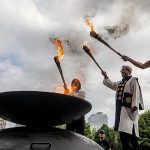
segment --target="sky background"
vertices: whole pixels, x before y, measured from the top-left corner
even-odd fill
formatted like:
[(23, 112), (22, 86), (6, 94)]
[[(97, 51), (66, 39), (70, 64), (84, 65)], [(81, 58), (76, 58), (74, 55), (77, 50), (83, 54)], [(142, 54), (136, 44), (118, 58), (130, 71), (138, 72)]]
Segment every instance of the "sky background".
[[(149, 69), (142, 70), (132, 65), (128, 62), (123, 62), (121, 58), (99, 42), (89, 36), (89, 29), (85, 23), (85, 16), (90, 16), (95, 28), (95, 31), (101, 35), (110, 45), (122, 54), (125, 54), (139, 61), (144, 62), (150, 59), (150, 5), (150, 1), (148, 0), (94, 0), (37, 0), (0, 0), (0, 92), (24, 90), (25, 91), (32, 90), (54, 92), (56, 91), (57, 87), (63, 86), (61, 78), (53, 58), (56, 54), (55, 47), (49, 39), (59, 38), (63, 42), (65, 54), (64, 58), (61, 61), (61, 65), (63, 69), (65, 79), (68, 86), (73, 78), (79, 78), (82, 84), (82, 88), (86, 93), (86, 99), (92, 104), (93, 108), (86, 116), (86, 118), (92, 114), (98, 112), (102, 112), (108, 115), (109, 126), (113, 126), (114, 122), (115, 106), (115, 92), (110, 90), (102, 84), (103, 78), (100, 71), (86, 53), (82, 49), (83, 41), (89, 41), (92, 48), (92, 52), (97, 61), (104, 70), (105, 70), (112, 81), (116, 81), (121, 80), (120, 70), (122, 65), (130, 65), (133, 69), (133, 76), (138, 77), (142, 88), (145, 107), (145, 110), (150, 109), (150, 78), (150, 73)], [(108, 29), (114, 29), (115, 33), (111, 34)]]

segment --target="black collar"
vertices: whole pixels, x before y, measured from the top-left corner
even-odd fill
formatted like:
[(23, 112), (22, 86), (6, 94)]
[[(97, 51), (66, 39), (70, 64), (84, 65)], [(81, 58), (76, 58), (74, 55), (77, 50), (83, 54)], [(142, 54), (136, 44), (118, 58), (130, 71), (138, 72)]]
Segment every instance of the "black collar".
[(129, 80), (132, 76), (130, 75), (131, 76), (127, 76), (123, 78), (122, 77), (122, 81), (124, 81)]

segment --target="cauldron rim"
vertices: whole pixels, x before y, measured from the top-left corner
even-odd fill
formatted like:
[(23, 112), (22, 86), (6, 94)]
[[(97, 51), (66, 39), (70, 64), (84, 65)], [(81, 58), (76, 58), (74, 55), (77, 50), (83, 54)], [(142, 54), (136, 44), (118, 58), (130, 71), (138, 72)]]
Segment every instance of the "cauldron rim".
[[(59, 93), (40, 91), (10, 91), (6, 92), (0, 93), (0, 115), (1, 117), (10, 121), (25, 125), (38, 125), (40, 126), (44, 124), (51, 125), (58, 125), (70, 122), (74, 120), (78, 119), (90, 111), (92, 107), (90, 102), (77, 97), (66, 95)], [(40, 123), (39, 118), (40, 118), (43, 123)]]

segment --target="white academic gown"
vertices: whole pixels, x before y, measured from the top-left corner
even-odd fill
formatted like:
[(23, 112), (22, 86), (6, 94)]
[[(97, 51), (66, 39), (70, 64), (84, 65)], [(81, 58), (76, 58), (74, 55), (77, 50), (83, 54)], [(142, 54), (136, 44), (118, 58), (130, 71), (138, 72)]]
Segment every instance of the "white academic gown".
[[(118, 131), (120, 132), (124, 132), (129, 134), (133, 134), (133, 124), (135, 129), (135, 134), (138, 138), (139, 137), (138, 124), (138, 117), (139, 109), (139, 105), (140, 103), (143, 107), (142, 103), (143, 105), (141, 98), (141, 91), (139, 85), (137, 81), (137, 78), (133, 77), (131, 77), (127, 82), (124, 88), (123, 95), (126, 91), (126, 93), (130, 93), (132, 95), (131, 106), (132, 107), (136, 106), (138, 109), (133, 113), (132, 113), (130, 108), (123, 106), (121, 108), (120, 119)], [(119, 82), (113, 82), (108, 78), (103, 80), (104, 85), (105, 85), (111, 89), (117, 91)]]

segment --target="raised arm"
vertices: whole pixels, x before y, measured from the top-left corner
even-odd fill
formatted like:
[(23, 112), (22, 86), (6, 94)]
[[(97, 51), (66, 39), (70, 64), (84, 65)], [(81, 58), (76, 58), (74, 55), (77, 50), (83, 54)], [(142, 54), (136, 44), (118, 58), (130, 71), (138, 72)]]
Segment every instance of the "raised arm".
[(146, 63), (143, 63), (136, 61), (129, 57), (125, 55), (123, 55), (122, 58), (124, 61), (129, 61), (130, 62), (137, 67), (142, 68), (140, 69), (145, 69), (149, 67), (150, 67), (150, 60), (145, 62)]
[(106, 72), (102, 71), (102, 75), (104, 76), (103, 84), (109, 88), (115, 91), (117, 91), (118, 83), (116, 82), (112, 82), (108, 77)]

